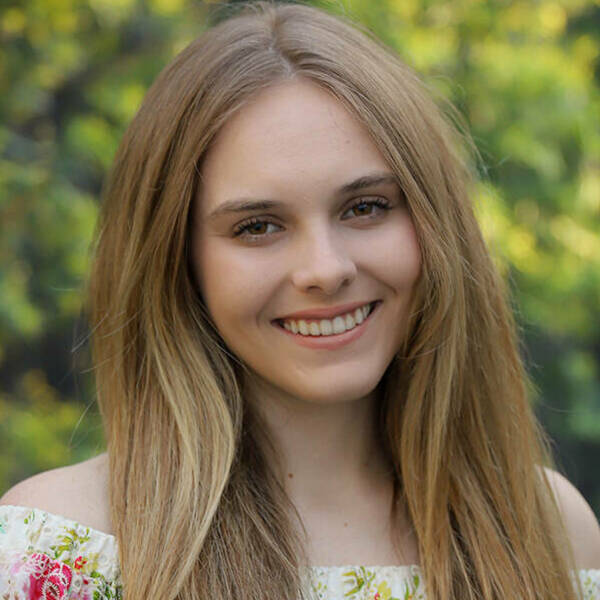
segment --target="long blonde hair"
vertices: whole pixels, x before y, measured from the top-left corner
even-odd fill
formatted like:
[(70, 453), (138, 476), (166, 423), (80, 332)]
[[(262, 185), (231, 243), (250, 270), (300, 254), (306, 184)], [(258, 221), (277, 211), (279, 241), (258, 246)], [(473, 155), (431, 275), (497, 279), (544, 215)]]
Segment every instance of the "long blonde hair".
[(257, 92), (285, 79), (303, 77), (330, 91), (363, 123), (403, 186), (422, 251), (422, 270), (404, 345), (380, 382), (379, 432), (395, 474), (395, 506), (405, 506), (416, 535), (429, 599), (575, 599), (570, 573), (573, 561), (560, 515), (541, 465), (552, 465), (547, 442), (532, 413), (528, 399), (529, 382), (523, 368), (506, 290), (492, 263), (471, 208), (473, 170), (464, 151), (465, 141), (416, 75), (366, 29), (348, 19), (306, 5), (255, 2), (205, 32), (163, 69), (124, 136), (107, 183), (97, 233), (89, 299), (98, 400), (105, 426), (109, 457), (111, 514), (119, 546), (125, 597), (129, 600), (211, 598), (259, 600), (303, 597), (306, 590), (301, 568), (306, 565), (305, 541), (293, 525), (294, 510), (264, 449), (271, 441), (257, 414), (244, 402), (239, 361), (228, 353), (196, 290), (189, 263), (190, 210), (200, 184), (198, 174), (202, 160), (220, 127)]

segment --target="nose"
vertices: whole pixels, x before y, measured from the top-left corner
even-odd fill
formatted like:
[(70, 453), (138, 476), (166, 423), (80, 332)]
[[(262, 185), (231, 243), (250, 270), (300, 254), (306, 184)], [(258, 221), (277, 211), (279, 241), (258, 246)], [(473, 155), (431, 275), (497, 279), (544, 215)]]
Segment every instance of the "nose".
[(355, 279), (357, 270), (355, 262), (345, 248), (341, 240), (335, 240), (332, 235), (321, 230), (309, 236), (296, 250), (295, 268), (292, 274), (292, 281), (295, 287), (304, 292), (312, 292), (319, 291), (328, 295), (333, 295), (340, 290), (343, 286), (347, 286)]

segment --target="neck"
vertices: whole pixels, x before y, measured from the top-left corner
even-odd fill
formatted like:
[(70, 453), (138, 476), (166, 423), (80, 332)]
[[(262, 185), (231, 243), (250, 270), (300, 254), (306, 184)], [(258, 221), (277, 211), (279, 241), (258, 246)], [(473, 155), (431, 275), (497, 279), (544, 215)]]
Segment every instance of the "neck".
[(320, 403), (292, 398), (270, 387), (263, 382), (253, 381), (247, 386), (247, 392), (266, 425), (274, 446), (275, 469), (280, 475), (288, 496), (297, 507), (304, 506), (316, 509), (320, 507), (334, 510), (359, 498), (367, 498), (379, 495), (385, 490), (389, 491), (392, 480), (392, 468), (386, 459), (377, 434), (376, 419), (378, 400), (375, 392), (360, 398), (342, 402)]
[(308, 565), (351, 564), (375, 565), (418, 564), (417, 542), (403, 508), (393, 515), (394, 483), (393, 467), (384, 452), (376, 426), (379, 399), (376, 392), (357, 399), (315, 402), (291, 397), (261, 382), (247, 383), (243, 395), (253, 405), (270, 443), (266, 444), (265, 458), (270, 461), (300, 519), (298, 532), (305, 534)]

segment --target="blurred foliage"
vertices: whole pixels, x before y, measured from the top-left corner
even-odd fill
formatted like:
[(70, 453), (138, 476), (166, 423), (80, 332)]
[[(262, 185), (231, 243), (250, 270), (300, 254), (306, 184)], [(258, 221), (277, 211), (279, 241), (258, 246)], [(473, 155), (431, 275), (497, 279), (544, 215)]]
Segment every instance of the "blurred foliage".
[[(363, 22), (420, 72), (438, 99), (446, 98), (458, 107), (481, 155), (475, 208), (499, 267), (512, 286), (524, 347), (524, 356), (537, 385), (536, 411), (555, 442), (558, 462), (600, 516), (600, 228), (600, 6), (599, 0), (377, 0), (322, 1), (313, 3)], [(166, 63), (219, 16), (215, 2), (184, 0), (7, 0), (0, 8), (0, 333), (0, 490), (36, 471), (78, 461), (102, 450), (103, 444), (89, 367), (85, 326), (81, 323), (82, 289), (88, 268), (88, 248), (94, 226), (102, 181), (121, 136), (153, 79)]]

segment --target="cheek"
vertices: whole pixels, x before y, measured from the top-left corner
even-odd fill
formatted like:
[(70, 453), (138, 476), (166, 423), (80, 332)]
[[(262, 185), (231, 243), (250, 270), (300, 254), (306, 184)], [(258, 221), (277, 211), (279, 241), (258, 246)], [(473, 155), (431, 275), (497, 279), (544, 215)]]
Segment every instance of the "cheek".
[(377, 278), (384, 282), (390, 287), (398, 291), (410, 290), (418, 279), (421, 271), (421, 254), (415, 230), (410, 219), (406, 218), (379, 232), (368, 246), (371, 267)]
[(275, 275), (272, 268), (266, 269), (261, 266), (261, 261), (253, 257), (252, 250), (234, 248), (230, 242), (224, 242), (218, 238), (209, 238), (204, 242), (199, 244), (194, 255), (194, 264), (197, 281), (208, 310), (219, 328), (228, 329), (234, 321), (255, 320), (266, 307), (273, 284), (272, 280)]

